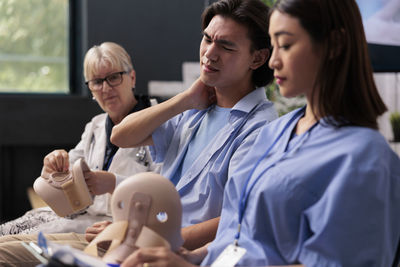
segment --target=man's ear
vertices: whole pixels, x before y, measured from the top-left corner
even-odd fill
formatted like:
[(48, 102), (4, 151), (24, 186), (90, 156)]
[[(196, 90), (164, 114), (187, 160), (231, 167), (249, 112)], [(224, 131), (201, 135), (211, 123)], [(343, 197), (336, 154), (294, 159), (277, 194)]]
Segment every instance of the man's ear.
[(253, 60), (250, 66), (250, 69), (254, 70), (258, 68), (264, 64), (266, 62), (270, 55), (270, 50), (267, 48), (263, 48), (265, 49), (256, 50), (253, 54)]

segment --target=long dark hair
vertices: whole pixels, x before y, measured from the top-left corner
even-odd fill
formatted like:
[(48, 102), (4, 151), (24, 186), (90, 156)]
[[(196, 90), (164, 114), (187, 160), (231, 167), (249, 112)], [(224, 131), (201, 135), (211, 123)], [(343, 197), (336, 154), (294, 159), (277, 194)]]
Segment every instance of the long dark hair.
[[(329, 123), (336, 126), (352, 125), (363, 126), (377, 129), (377, 117), (387, 110), (377, 90), (373, 77), (373, 72), (368, 52), (367, 44), (362, 22), (361, 15), (355, 0), (280, 0), (270, 9), (270, 15), (275, 9), (298, 19), (301, 25), (310, 35), (313, 41), (322, 48), (322, 60), (321, 67), (317, 76), (310, 104), (318, 109), (318, 115), (327, 118)], [(320, 89), (316, 92), (315, 87)]]
[[(270, 41), (268, 33), (268, 26), (269, 28), (268, 18), (269, 8), (264, 3), (259, 0), (221, 0), (212, 4), (206, 8), (202, 15), (202, 31), (206, 28), (214, 16), (219, 15), (229, 18), (240, 24), (245, 26), (248, 29), (249, 37), (252, 43), (251, 51), (267, 48), (270, 50)], [(265, 64), (253, 71), (252, 78), (253, 84), (258, 87), (265, 86), (273, 81), (273, 71), (268, 66), (268, 59)]]

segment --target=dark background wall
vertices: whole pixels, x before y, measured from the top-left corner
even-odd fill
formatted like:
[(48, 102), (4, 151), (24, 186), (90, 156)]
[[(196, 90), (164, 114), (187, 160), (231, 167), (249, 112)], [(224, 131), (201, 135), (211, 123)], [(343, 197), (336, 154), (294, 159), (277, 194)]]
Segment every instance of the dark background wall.
[(200, 15), (208, 1), (200, 0), (148, 0), (144, 1), (132, 0), (70, 0), (71, 10), (71, 78), (71, 95), (22, 95), (6, 94), (0, 95), (0, 223), (22, 215), (31, 208), (25, 191), (40, 174), (43, 158), (48, 153), (57, 148), (71, 149), (78, 142), (85, 125), (93, 115), (101, 112), (96, 103), (92, 101), (84, 85), (82, 75), (82, 62), (85, 51), (93, 45), (106, 41), (114, 41), (124, 46), (131, 55), (137, 74), (137, 93), (147, 93), (147, 84), (149, 80), (181, 80), (181, 64), (185, 61), (197, 61), (199, 44), (201, 39)]
[(112, 0), (112, 6), (117, 8), (110, 8), (110, 1), (88, 1), (88, 30), (87, 34), (89, 47), (95, 44), (110, 40), (117, 42), (124, 46), (132, 56), (133, 63), (137, 73), (137, 90), (143, 92), (147, 91), (147, 80), (181, 80), (181, 65), (183, 61), (197, 61), (201, 37), (200, 16), (204, 6), (204, 0), (175, 0), (171, 1), (155, 0), (138, 1)]

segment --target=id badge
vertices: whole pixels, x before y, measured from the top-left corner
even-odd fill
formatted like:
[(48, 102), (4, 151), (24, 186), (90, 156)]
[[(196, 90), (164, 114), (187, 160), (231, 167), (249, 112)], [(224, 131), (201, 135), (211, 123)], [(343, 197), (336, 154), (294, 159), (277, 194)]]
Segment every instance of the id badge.
[(212, 264), (211, 267), (220, 267), (222, 266), (227, 267), (231, 267), (235, 266), (244, 255), (246, 253), (246, 249), (230, 244), (224, 250), (217, 258)]

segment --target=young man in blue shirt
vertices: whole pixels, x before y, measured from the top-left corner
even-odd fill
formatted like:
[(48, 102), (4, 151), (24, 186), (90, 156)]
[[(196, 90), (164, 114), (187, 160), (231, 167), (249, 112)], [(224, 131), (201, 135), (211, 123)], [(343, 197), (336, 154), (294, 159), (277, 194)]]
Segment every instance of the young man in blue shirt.
[[(214, 3), (204, 11), (202, 18), (203, 37), (200, 47), (200, 60), (201, 76), (189, 89), (158, 105), (130, 115), (113, 128), (111, 141), (119, 147), (133, 147), (143, 145), (152, 145), (153, 160), (164, 163), (161, 174), (172, 181), (180, 194), (183, 207), (183, 220), (182, 227), (188, 227), (183, 232), (184, 238), (203, 244), (213, 239), (221, 210), (223, 190), (229, 173), (233, 171), (251, 147), (258, 133), (260, 127), (276, 118), (277, 114), (271, 102), (267, 100), (263, 86), (271, 82), (273, 78), (271, 70), (266, 66), (270, 54), (268, 30), (268, 8), (259, 0), (244, 1), (228, 0)], [(186, 244), (186, 247), (194, 248), (200, 244)]]

